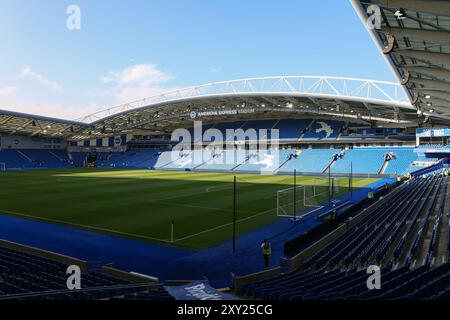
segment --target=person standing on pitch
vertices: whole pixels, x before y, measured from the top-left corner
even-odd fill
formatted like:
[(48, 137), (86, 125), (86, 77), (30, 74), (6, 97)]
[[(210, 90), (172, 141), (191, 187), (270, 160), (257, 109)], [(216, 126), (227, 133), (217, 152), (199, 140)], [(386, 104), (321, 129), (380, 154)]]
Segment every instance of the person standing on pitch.
[(266, 239), (265, 238), (262, 244), (261, 243), (261, 248), (264, 260), (265, 267), (266, 269), (269, 268), (270, 264), (271, 252), (271, 246), (270, 242)]

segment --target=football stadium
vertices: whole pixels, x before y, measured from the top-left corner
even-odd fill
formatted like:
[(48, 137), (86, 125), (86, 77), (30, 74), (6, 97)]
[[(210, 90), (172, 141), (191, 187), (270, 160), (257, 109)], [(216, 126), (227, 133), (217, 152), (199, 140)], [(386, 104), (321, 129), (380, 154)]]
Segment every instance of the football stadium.
[(0, 109), (0, 300), (399, 300), (447, 300), (450, 296), (450, 193), (449, 182), (450, 145), (450, 1), (352, 0), (353, 9), (396, 78), (397, 82), (333, 76), (268, 76), (207, 83), (173, 90), (103, 110), (73, 120)]

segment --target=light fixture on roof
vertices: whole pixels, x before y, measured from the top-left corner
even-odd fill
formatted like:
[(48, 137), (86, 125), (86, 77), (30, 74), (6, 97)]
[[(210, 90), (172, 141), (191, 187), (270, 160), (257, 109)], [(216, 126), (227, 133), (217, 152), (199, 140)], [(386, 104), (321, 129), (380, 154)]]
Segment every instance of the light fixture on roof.
[(395, 11), (394, 15), (397, 19), (398, 20), (404, 20), (406, 17), (406, 12), (403, 8), (399, 8), (399, 9)]
[(428, 102), (426, 105), (429, 107), (433, 106), (432, 105), (432, 103)]
[(430, 99), (432, 97), (429, 95), (425, 95), (425, 99)]
[(265, 104), (262, 104), (261, 107), (265, 107)]
[(286, 107), (287, 105), (287, 108), (293, 108), (293, 104), (291, 103), (287, 103)]
[(434, 112), (434, 109), (430, 109), (429, 112), (432, 113)]

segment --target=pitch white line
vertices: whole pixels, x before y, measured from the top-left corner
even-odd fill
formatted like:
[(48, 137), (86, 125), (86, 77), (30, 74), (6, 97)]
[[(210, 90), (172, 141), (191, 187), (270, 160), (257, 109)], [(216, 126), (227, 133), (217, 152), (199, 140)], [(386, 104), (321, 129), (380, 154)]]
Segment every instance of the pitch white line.
[[(233, 210), (229, 209), (228, 209), (213, 207), (202, 206), (185, 204), (174, 203), (170, 203), (162, 201), (155, 200), (151, 202), (158, 202), (167, 205), (184, 207), (195, 208), (211, 210), (217, 211), (221, 211), (229, 213)], [(243, 210), (238, 210), (241, 212), (253, 214), (257, 214), (256, 212)]]
[(76, 223), (63, 221), (55, 219), (49, 218), (45, 218), (32, 215), (5, 210), (0, 209), (0, 213), (4, 213), (12, 215), (17, 216), (28, 218), (39, 221), (39, 220), (44, 221), (56, 223), (62, 225), (68, 225), (73, 226), (84, 229), (98, 231), (102, 231), (114, 234), (123, 235), (134, 238), (139, 238), (156, 241), (168, 243), (173, 243), (170, 241), (157, 238), (122, 232), (105, 228), (99, 227), (90, 226)]
[[(185, 240), (202, 234), (217, 230), (222, 228), (233, 224), (233, 222), (231, 222), (226, 224), (225, 224), (212, 228), (184, 237), (174, 240), (175, 243), (179, 241)], [(267, 213), (271, 211), (273, 211), (276, 209), (269, 209), (271, 210), (264, 211), (246, 218), (240, 219), (236, 221), (237, 223), (245, 221), (253, 218)]]

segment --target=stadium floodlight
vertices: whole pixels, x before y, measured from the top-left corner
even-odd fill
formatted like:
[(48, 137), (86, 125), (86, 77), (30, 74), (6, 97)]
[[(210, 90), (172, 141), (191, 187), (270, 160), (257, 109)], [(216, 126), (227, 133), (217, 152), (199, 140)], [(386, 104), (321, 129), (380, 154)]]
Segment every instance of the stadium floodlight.
[(425, 99), (430, 99), (432, 97), (429, 95), (425, 95)]

